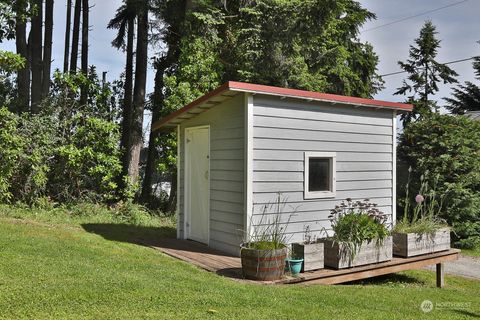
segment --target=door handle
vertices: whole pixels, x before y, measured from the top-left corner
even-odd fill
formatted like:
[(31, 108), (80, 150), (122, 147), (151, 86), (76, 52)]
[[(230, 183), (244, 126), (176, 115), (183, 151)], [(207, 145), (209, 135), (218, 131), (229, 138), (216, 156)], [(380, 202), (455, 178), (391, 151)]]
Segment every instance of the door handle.
[(209, 172), (207, 169), (205, 172), (205, 179), (207, 179), (208, 181), (209, 176)]

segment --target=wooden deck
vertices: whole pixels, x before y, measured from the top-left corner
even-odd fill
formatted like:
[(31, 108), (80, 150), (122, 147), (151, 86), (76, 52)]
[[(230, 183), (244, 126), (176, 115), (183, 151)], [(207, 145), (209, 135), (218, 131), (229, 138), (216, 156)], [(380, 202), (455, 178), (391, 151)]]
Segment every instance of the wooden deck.
[(359, 280), (402, 271), (421, 268), (430, 265), (437, 265), (437, 287), (443, 287), (444, 283), (443, 262), (457, 260), (460, 250), (455, 249), (409, 258), (404, 258), (394, 257), (391, 261), (375, 264), (345, 269), (336, 270), (327, 268), (315, 271), (307, 272), (303, 273), (296, 277), (287, 276), (281, 280), (264, 282), (247, 280), (243, 279), (241, 269), (241, 262), (239, 257), (232, 256), (211, 248), (205, 245), (192, 241), (173, 239), (163, 239), (158, 243), (156, 243), (153, 247), (168, 255), (193, 264), (203, 269), (240, 281), (268, 284), (336, 284)]

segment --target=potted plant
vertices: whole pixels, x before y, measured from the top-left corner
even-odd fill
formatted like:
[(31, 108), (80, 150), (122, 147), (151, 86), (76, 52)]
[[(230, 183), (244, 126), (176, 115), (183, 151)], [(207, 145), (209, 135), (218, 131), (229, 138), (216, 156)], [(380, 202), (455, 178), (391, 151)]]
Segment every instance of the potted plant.
[[(285, 202), (281, 197), (279, 193), (276, 203), (264, 205), (260, 219), (251, 233), (247, 235), (247, 239), (241, 244), (240, 252), (243, 276), (248, 279), (266, 281), (278, 280), (283, 277), (285, 270), (285, 263), (287, 256), (287, 239), (286, 230), (290, 218), (285, 222), (281, 220), (281, 209)], [(273, 206), (275, 206), (276, 211), (272, 218), (267, 218), (267, 213)]]
[[(427, 179), (428, 171), (420, 179), (420, 188), (418, 194), (411, 200), (409, 192), (410, 176), (406, 185), (406, 193), (404, 201), (404, 210), (402, 219), (397, 222), (393, 230), (393, 251), (394, 255), (404, 257), (409, 257), (441, 251), (450, 249), (450, 229), (444, 220), (440, 219), (439, 214), (442, 209), (444, 195), (438, 195), (436, 188), (439, 177), (435, 177), (433, 183), (433, 187), (430, 189)], [(411, 167), (408, 171), (411, 172)]]
[(372, 203), (367, 198), (363, 201), (356, 201), (348, 198), (333, 209), (329, 218), (332, 224), (333, 236), (322, 240), (324, 244), (325, 265), (337, 269), (345, 268), (391, 260), (392, 258), (392, 238), (385, 224), (387, 220), (386, 215), (378, 209), (376, 204)]
[(310, 271), (316, 270), (324, 268), (324, 243), (317, 241), (317, 237), (311, 233), (310, 226), (304, 226), (304, 231), (303, 242), (299, 243), (292, 243), (292, 249), (293, 255), (303, 260), (302, 268), (301, 272)]
[(302, 270), (302, 268), (304, 260), (303, 258), (295, 255), (292, 250), (289, 258), (286, 259), (286, 265), (287, 271), (289, 271), (290, 272), (292, 276), (297, 276)]

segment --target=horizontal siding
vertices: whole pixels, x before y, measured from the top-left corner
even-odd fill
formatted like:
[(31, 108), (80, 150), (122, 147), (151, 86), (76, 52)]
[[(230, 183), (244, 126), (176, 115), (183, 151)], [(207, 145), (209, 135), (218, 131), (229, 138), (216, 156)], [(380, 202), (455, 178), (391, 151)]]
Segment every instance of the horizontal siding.
[[(244, 219), (244, 210), (243, 205), (244, 197), (244, 108), (243, 94), (240, 94), (234, 98), (215, 107), (181, 124), (181, 140), (183, 145), (184, 128), (205, 125), (210, 125), (210, 238), (209, 242), (210, 246), (233, 254), (238, 254), (239, 238), (237, 234), (243, 227)], [(180, 149), (181, 154), (180, 179), (181, 186), (184, 186), (184, 145)], [(181, 205), (179, 212), (180, 223), (183, 227), (184, 219), (184, 206), (183, 187), (179, 196)]]
[[(268, 161), (258, 160), (254, 160), (253, 166), (255, 172), (262, 171), (266, 171), (289, 172), (304, 172), (304, 161), (288, 161), (276, 160)], [(337, 172), (346, 172), (369, 171), (388, 171), (392, 170), (392, 162), (351, 162), (339, 161), (337, 158)], [(303, 151), (299, 151), (303, 155)]]
[[(335, 105), (316, 102), (307, 102), (296, 99), (283, 99), (261, 95), (254, 95), (253, 185), (254, 219), (260, 219), (264, 211), (264, 218), (280, 216), (281, 222), (289, 221), (287, 230), (291, 241), (302, 241), (306, 225), (316, 236), (332, 227), (328, 218), (332, 208), (348, 197), (358, 200), (369, 198), (372, 202), (377, 203), (380, 210), (388, 214), (392, 214), (393, 166), (393, 112), (389, 110), (377, 110), (369, 108)], [(304, 152), (336, 152), (336, 194), (334, 198), (314, 199), (304, 199)], [(279, 214), (274, 202), (280, 192), (285, 202)], [(261, 223), (255, 220), (254, 224)]]

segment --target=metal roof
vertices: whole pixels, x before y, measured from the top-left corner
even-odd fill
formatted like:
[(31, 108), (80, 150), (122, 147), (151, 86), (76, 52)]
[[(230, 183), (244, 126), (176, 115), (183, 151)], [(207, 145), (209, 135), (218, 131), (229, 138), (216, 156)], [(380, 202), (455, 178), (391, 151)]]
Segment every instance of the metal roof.
[(206, 94), (180, 109), (157, 121), (154, 125), (153, 130), (173, 128), (182, 122), (210, 109), (223, 102), (243, 92), (254, 94), (259, 94), (289, 98), (296, 98), (309, 101), (319, 101), (341, 105), (349, 105), (366, 107), (370, 107), (378, 109), (389, 109), (409, 112), (414, 107), (410, 104), (408, 104), (354, 97), (323, 93), (294, 89), (254, 84), (230, 81), (225, 83), (216, 89)]

